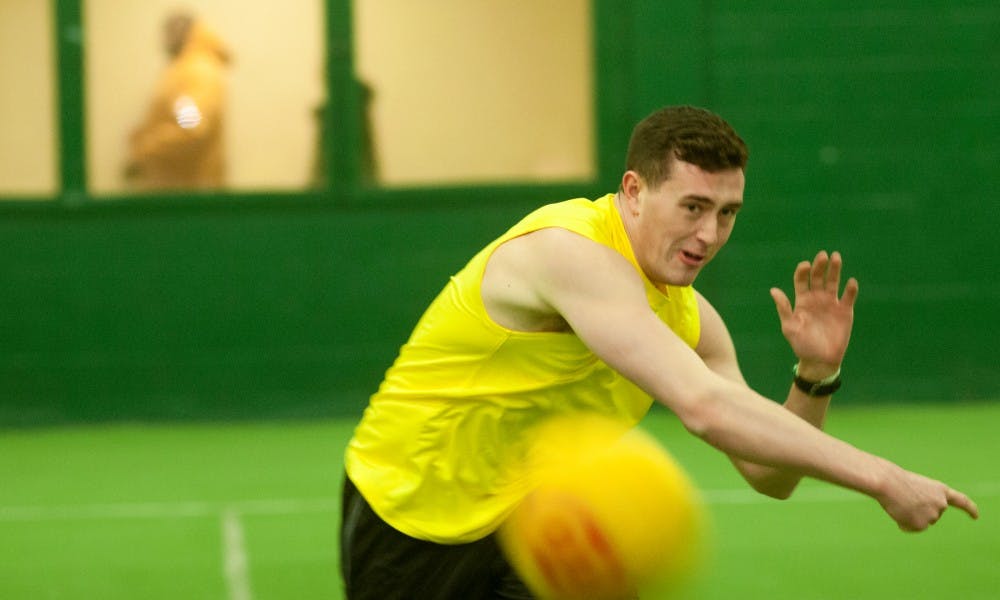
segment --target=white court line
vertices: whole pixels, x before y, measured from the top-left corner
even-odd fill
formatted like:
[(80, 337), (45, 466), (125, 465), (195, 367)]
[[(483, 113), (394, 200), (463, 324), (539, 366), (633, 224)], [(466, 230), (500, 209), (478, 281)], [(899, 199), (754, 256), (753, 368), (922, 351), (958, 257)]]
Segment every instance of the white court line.
[(338, 498), (316, 498), (312, 499), (278, 499), (218, 502), (195, 501), (157, 502), (39, 506), (0, 506), (0, 521), (34, 521), (57, 520), (99, 519), (158, 518), (188, 518), (215, 517), (230, 509), (242, 514), (261, 515), (281, 515), (339, 511), (340, 502)]
[[(158, 502), (41, 506), (0, 506), (0, 522), (15, 522), (104, 519), (214, 518), (233, 510), (240, 515), (286, 515), (335, 512), (340, 510), (340, 499), (333, 496), (307, 499), (292, 498), (219, 502), (196, 501)], [(842, 503), (868, 500), (866, 496), (841, 488), (831, 486), (799, 489), (786, 503)], [(745, 505), (770, 503), (776, 501), (746, 488), (733, 489), (702, 489), (702, 496), (708, 505)], [(968, 494), (973, 500), (1000, 496), (1000, 482), (981, 482), (976, 484), (956, 485), (956, 489)]]
[(252, 600), (248, 567), (248, 561), (243, 526), (238, 514), (235, 510), (229, 509), (222, 514), (223, 568), (229, 600)]

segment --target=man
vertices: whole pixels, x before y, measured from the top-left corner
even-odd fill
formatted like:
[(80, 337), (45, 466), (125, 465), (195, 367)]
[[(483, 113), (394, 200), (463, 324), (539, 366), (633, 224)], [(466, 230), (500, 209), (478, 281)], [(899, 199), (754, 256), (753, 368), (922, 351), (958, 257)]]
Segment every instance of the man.
[(752, 391), (741, 376), (732, 340), (718, 312), (690, 285), (727, 241), (743, 202), (746, 146), (727, 123), (707, 110), (672, 106), (648, 116), (634, 130), (619, 191), (593, 202), (579, 199), (540, 208), (478, 253), (429, 306), (372, 400), (347, 449), (342, 543), (343, 573), (349, 598), (530, 598), (496, 549), (493, 532), (528, 490), (512, 466), (525, 454), (533, 426), (554, 415), (593, 411), (635, 425), (656, 399), (675, 413), (689, 431), (727, 454), (754, 489), (777, 498), (788, 498), (802, 476), (815, 477), (872, 496), (903, 530), (920, 531), (933, 524), (950, 504), (976, 517), (978, 507), (962, 493), (846, 444), (820, 431), (831, 395), (840, 384), (840, 366), (848, 344), (859, 285), (852, 277), (840, 292), (842, 256), (820, 251), (812, 262), (800, 262), (794, 271), (794, 305), (780, 289), (771, 290), (785, 336), (798, 359), (796, 376), (783, 407)]
[(129, 140), (129, 155), (125, 170), (125, 178), (139, 190), (191, 190), (220, 188), (225, 184), (224, 115), (225, 91), (225, 73), (231, 59), (228, 51), (216, 34), (190, 14), (178, 13), (168, 17), (164, 26), (164, 45), (171, 62), (161, 77), (142, 123), (132, 133)]

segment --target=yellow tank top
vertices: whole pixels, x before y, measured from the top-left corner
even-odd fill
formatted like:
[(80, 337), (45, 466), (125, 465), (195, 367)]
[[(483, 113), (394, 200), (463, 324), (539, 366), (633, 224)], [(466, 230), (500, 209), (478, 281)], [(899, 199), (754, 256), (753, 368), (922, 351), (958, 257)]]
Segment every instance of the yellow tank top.
[[(377, 514), (390, 525), (412, 537), (440, 543), (463, 543), (481, 538), (494, 531), (528, 490), (528, 482), (512, 468), (525, 454), (531, 428), (547, 417), (582, 411), (601, 413), (634, 426), (653, 404), (648, 395), (602, 362), (571, 332), (519, 332), (498, 325), (487, 315), (479, 291), (485, 266), (495, 248), (514, 237), (545, 227), (563, 227), (614, 249), (639, 269), (614, 202), (613, 194), (595, 200), (575, 199), (539, 208), (485, 248), (452, 278), (425, 312), (369, 404), (344, 455), (347, 473)], [(696, 298), (692, 287), (657, 288), (644, 277), (650, 306), (677, 335), (693, 348), (698, 342), (700, 327)]]

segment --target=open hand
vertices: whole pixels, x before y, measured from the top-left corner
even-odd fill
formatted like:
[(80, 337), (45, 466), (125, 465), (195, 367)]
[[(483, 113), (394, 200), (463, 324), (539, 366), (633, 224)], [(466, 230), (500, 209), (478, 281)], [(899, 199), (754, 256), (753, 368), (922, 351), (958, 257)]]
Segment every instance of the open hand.
[(820, 251), (812, 262), (803, 261), (798, 264), (794, 273), (794, 306), (785, 293), (777, 288), (772, 288), (770, 292), (776, 306), (783, 334), (800, 361), (800, 374), (811, 379), (819, 379), (831, 374), (839, 368), (848, 345), (853, 324), (853, 311), (859, 288), (857, 280), (851, 277), (844, 286), (843, 295), (840, 295), (840, 281), (843, 263), (838, 251), (829, 256), (826, 251)]

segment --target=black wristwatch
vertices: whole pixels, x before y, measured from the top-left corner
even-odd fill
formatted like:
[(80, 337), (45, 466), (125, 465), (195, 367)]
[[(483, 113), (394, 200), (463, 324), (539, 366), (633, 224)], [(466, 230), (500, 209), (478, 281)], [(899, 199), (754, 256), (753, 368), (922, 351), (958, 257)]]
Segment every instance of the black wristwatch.
[(819, 397), (831, 395), (841, 387), (842, 382), (840, 376), (841, 372), (840, 368), (833, 374), (819, 381), (810, 381), (803, 378), (798, 374), (798, 363), (793, 368), (794, 382), (795, 386), (810, 397)]

